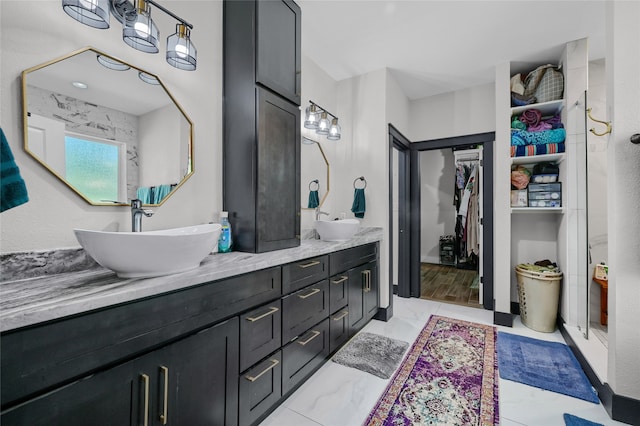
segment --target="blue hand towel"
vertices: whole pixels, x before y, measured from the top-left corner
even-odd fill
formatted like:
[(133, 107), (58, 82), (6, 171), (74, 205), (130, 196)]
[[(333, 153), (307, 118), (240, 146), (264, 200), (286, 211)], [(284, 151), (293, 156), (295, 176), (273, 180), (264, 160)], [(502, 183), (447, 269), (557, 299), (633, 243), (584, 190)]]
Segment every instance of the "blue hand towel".
[(354, 199), (351, 210), (354, 214), (356, 218), (364, 218), (366, 208), (364, 188), (356, 188), (354, 192)]
[(319, 194), (317, 190), (311, 190), (309, 194), (308, 203), (308, 208), (315, 208), (319, 206)]
[(0, 212), (7, 210), (25, 203), (29, 200), (26, 185), (20, 174), (19, 169), (15, 161), (9, 145), (2, 128), (0, 128), (0, 137), (1, 141), (0, 146)]
[(594, 422), (581, 418), (577, 416), (566, 413), (564, 413), (563, 416), (565, 423), (566, 426), (603, 426), (602, 424)]
[(137, 191), (136, 196), (142, 203), (143, 204), (151, 204), (151, 191), (149, 187), (138, 187)]
[(171, 191), (171, 186), (169, 185), (164, 184), (157, 187), (156, 186), (155, 195), (155, 202), (156, 204), (162, 201)]

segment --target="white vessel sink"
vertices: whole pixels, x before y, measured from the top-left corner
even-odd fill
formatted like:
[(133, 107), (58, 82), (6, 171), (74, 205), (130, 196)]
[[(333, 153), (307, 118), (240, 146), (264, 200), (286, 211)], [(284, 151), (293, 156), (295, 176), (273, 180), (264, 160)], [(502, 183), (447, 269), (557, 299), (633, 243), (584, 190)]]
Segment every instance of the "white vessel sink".
[(101, 265), (116, 272), (119, 277), (126, 278), (136, 278), (160, 276), (183, 272), (197, 268), (202, 260), (210, 253), (218, 242), (221, 227), (220, 224), (205, 224), (164, 230), (140, 232), (108, 232), (74, 229), (77, 240), (90, 256)]
[(355, 233), (360, 229), (360, 221), (356, 219), (343, 219), (341, 220), (327, 221), (319, 220), (315, 221), (315, 228), (319, 235), (321, 240), (326, 241), (346, 241), (352, 238)]

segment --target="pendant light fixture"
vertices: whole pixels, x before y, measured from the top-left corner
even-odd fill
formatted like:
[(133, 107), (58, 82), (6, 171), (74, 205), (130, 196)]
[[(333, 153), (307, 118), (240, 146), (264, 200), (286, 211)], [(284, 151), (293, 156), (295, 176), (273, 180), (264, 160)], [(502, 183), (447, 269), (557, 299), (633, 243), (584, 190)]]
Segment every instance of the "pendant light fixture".
[(123, 26), (123, 41), (128, 45), (140, 51), (148, 53), (159, 53), (159, 31), (151, 17), (151, 13), (150, 4), (145, 0), (136, 0), (136, 12), (131, 19), (125, 19)]
[[(328, 111), (312, 101), (309, 101), (310, 105), (306, 109), (305, 116), (304, 127), (310, 129), (315, 130), (317, 134), (326, 136), (328, 140), (340, 140), (341, 136), (341, 128), (338, 122), (338, 117), (332, 114)], [(332, 121), (328, 120), (331, 115)]]
[(167, 46), (166, 59), (169, 64), (178, 69), (191, 71), (196, 69), (197, 63), (197, 51), (195, 45), (191, 42), (190, 32), (194, 27), (186, 21), (153, 0), (128, 0), (62, 0), (63, 9), (69, 16), (86, 25), (96, 28), (105, 29), (110, 27), (110, 14), (123, 24), (123, 41), (130, 46), (140, 51), (148, 53), (159, 53), (159, 30), (151, 16), (151, 4), (178, 21), (175, 33), (167, 38)]
[(110, 27), (109, 16), (110, 0), (62, 0), (62, 6), (64, 11), (70, 16), (80, 22), (93, 28), (106, 29)]

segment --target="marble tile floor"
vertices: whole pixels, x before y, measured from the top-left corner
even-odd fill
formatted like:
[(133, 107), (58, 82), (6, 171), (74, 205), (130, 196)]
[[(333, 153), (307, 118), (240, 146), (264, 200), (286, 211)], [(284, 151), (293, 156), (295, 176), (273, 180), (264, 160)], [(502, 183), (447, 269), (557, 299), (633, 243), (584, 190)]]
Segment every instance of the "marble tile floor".
[[(319, 370), (268, 417), (262, 422), (260, 426), (356, 426), (362, 424), (386, 387), (389, 381), (364, 372), (328, 361)], [(601, 404), (596, 404), (514, 382), (500, 379), (499, 385), (500, 425), (555, 426), (564, 426), (563, 413), (568, 413), (606, 425), (622, 425), (623, 423), (612, 421)], [(394, 296), (394, 317), (388, 322), (373, 320), (364, 327), (363, 331), (379, 334), (413, 343), (432, 314), (492, 325), (493, 313), (489, 311), (420, 299), (405, 299)], [(539, 333), (524, 326), (516, 316), (513, 328), (498, 326), (498, 330), (546, 340), (564, 342), (559, 330), (552, 333)]]

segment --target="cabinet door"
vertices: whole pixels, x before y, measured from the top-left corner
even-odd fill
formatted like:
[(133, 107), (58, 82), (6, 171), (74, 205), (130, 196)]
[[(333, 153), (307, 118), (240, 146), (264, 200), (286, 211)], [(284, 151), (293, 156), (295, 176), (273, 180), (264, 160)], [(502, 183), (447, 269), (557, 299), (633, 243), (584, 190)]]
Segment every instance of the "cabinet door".
[(348, 271), (349, 281), (349, 313), (350, 335), (354, 334), (361, 328), (376, 314), (378, 306), (378, 277), (377, 262), (373, 261), (352, 269)]
[(256, 215), (257, 225), (257, 252), (270, 251), (299, 245), (300, 225), (300, 110), (294, 105), (263, 89), (257, 89), (258, 118), (257, 210)]
[[(150, 382), (150, 376), (135, 376), (135, 362), (131, 361), (101, 373), (92, 375), (65, 386), (13, 408), (2, 412), (0, 419), (3, 426), (22, 426), (51, 425), (80, 426), (89, 424), (94, 425), (136, 425), (141, 424), (145, 414), (144, 406), (145, 396), (144, 392)], [(147, 391), (147, 408), (149, 402)]]
[(378, 300), (379, 294), (379, 276), (377, 262), (373, 261), (368, 263), (365, 271), (364, 295), (365, 309), (364, 309), (367, 320), (371, 319), (376, 315), (379, 304)]
[(349, 334), (352, 335), (363, 326), (366, 321), (365, 316), (365, 305), (364, 290), (366, 282), (365, 271), (367, 266), (365, 265), (364, 265), (348, 270), (349, 284), (349, 294), (348, 298), (349, 304)]
[(136, 359), (87, 377), (3, 412), (1, 419), (3, 425), (106, 425), (176, 425), (180, 424), (209, 425), (237, 425), (238, 389), (238, 321), (237, 317)]
[(270, 0), (268, 1), (257, 1), (257, 9), (256, 30), (257, 36), (256, 81), (286, 98), (297, 105), (300, 105), (301, 65), (301, 12), (299, 6), (290, 0)]
[[(152, 387), (158, 391), (156, 398), (157, 408), (153, 414), (154, 424), (162, 424), (162, 415), (168, 415), (168, 425), (235, 425), (238, 421), (238, 417), (239, 331), (238, 318), (236, 317), (168, 346), (166, 355), (169, 384), (164, 383), (162, 366), (151, 366), (158, 369), (158, 382)], [(163, 404), (166, 399), (167, 405)]]

